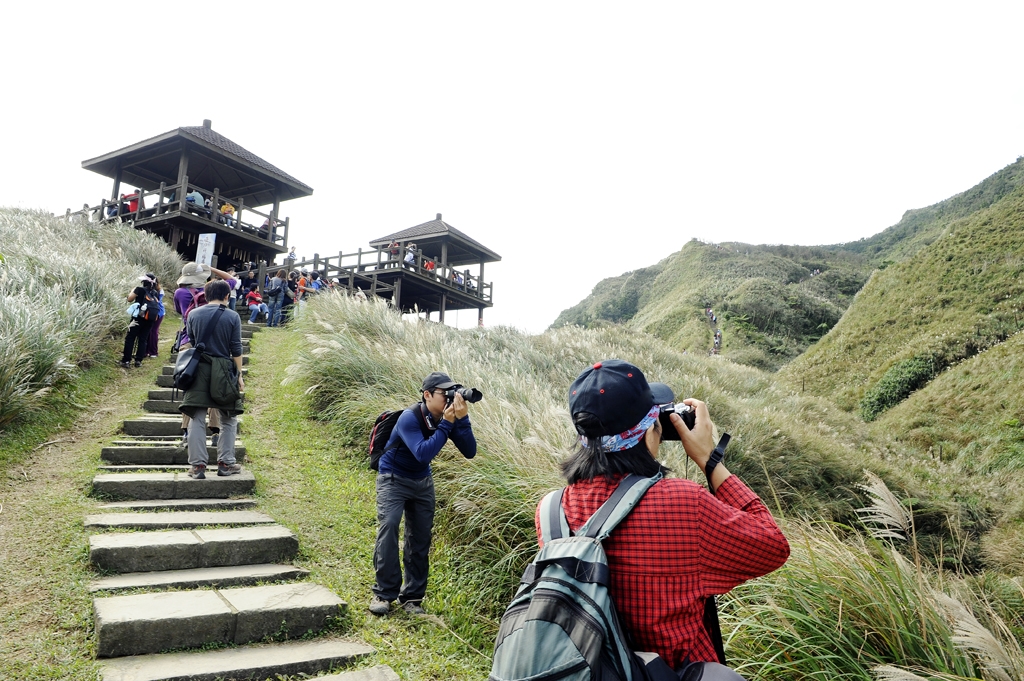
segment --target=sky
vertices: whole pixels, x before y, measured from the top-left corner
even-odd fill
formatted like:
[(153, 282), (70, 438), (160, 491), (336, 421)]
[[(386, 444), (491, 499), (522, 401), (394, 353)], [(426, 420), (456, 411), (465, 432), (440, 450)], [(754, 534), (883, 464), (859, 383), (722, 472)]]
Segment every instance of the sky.
[[(211, 2), (193, 23), (158, 3), (17, 3), (5, 9), (0, 61), (6, 65), (0, 119), (0, 205), (64, 212), (109, 196), (110, 180), (82, 169), (80, 162), (177, 128), (212, 120), (213, 129), (314, 188), (313, 196), (282, 204), (281, 215), (291, 217), (290, 242), (301, 256), (355, 251), (373, 239), (433, 219), (435, 214), (503, 257), (484, 271), (493, 284), (494, 306), (485, 312), (485, 325), (505, 324), (538, 334), (604, 278), (656, 263), (694, 238), (715, 242), (830, 244), (865, 238), (897, 223), (905, 210), (933, 204), (971, 187), (1024, 154), (1024, 85), (1020, 47), (1024, 2), (530, 2)], [(475, 310), (447, 322), (475, 326)]]

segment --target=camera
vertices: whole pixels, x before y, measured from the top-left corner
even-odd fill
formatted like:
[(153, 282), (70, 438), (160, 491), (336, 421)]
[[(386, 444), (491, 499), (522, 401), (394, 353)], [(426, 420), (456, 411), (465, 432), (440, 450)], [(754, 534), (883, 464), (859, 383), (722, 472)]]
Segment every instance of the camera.
[(445, 390), (446, 403), (451, 404), (456, 394), (460, 394), (467, 403), (474, 403), (480, 401), (483, 396), (481, 391), (475, 388), (467, 388), (460, 386), (456, 386), (456, 387)]
[(662, 441), (679, 441), (680, 437), (670, 419), (672, 413), (679, 414), (686, 426), (691, 430), (694, 428), (696, 415), (694, 409), (690, 406), (683, 403), (668, 404), (661, 405), (659, 416), (662, 428), (662, 432), (661, 437)]

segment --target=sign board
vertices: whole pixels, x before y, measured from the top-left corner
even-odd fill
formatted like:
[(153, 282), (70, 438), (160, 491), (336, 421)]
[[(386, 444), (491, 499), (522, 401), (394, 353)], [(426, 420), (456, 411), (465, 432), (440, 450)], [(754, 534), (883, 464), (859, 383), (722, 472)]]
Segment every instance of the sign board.
[(200, 264), (204, 264), (212, 267), (216, 237), (215, 233), (199, 234), (197, 250), (196, 262)]

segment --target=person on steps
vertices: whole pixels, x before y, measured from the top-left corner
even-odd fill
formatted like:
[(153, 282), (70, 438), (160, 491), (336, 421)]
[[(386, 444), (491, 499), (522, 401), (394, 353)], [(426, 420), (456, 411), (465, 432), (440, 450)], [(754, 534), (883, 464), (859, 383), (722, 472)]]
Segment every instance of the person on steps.
[(208, 411), (212, 409), (219, 413), (221, 424), (220, 436), (217, 445), (218, 463), (217, 476), (237, 475), (242, 470), (235, 458), (235, 441), (237, 430), (237, 416), (243, 412), (241, 393), (244, 389), (242, 362), (241, 320), (237, 314), (227, 309), (230, 285), (223, 280), (213, 280), (205, 286), (207, 305), (193, 310), (188, 317), (187, 325), (188, 335), (196, 344), (203, 343), (205, 350), (201, 357), (194, 382), (186, 392), (178, 410), (191, 418), (187, 439), (188, 445), (189, 477), (204, 480), (208, 459), (206, 440), (206, 423)]

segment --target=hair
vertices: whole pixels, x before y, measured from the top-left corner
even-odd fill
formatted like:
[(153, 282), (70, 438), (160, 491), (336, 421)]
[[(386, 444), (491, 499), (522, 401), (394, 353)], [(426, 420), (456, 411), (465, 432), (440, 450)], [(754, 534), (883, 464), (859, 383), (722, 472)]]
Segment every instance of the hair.
[[(634, 447), (616, 452), (607, 452), (602, 449), (600, 443), (600, 436), (595, 434), (587, 437), (588, 445), (580, 443), (560, 465), (560, 472), (570, 485), (602, 476), (624, 475), (633, 474), (648, 478), (659, 472), (663, 474), (671, 471), (656, 460), (646, 446), (646, 437), (642, 438)], [(582, 411), (572, 417), (578, 430), (587, 433), (595, 433), (600, 431), (599, 421), (595, 415)]]
[(153, 281), (152, 281), (148, 279), (143, 279), (141, 282), (141, 286), (145, 289), (152, 289), (153, 287)]
[(275, 276), (278, 278), (283, 280), (283, 279), (287, 278), (287, 271), (284, 269), (279, 269), (276, 274)]
[(231, 289), (227, 282), (219, 279), (208, 282), (204, 287), (205, 295), (207, 301), (223, 300), (229, 297)]
[(252, 291), (256, 291), (258, 288), (258, 283), (252, 283), (251, 285), (250, 283), (249, 290)]

